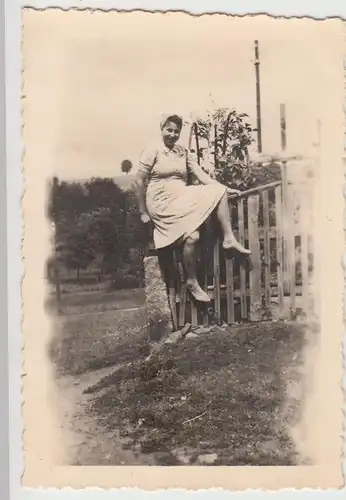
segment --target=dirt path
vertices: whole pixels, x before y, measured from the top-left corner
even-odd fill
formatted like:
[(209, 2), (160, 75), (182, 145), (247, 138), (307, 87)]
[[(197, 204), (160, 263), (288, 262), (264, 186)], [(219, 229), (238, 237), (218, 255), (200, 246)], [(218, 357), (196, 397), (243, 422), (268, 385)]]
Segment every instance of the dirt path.
[(104, 377), (114, 371), (114, 367), (108, 367), (93, 372), (89, 372), (79, 377), (67, 376), (62, 377), (56, 380), (58, 390), (59, 414), (60, 426), (65, 443), (65, 453), (63, 465), (109, 465), (115, 461), (121, 465), (132, 464), (130, 465), (143, 464), (143, 459), (140, 460), (134, 453), (123, 448), (124, 441), (119, 438), (118, 445), (114, 441), (114, 431), (110, 434), (103, 429), (98, 427), (94, 419), (87, 416), (84, 409), (90, 396), (84, 394), (84, 390), (91, 385), (95, 384)]

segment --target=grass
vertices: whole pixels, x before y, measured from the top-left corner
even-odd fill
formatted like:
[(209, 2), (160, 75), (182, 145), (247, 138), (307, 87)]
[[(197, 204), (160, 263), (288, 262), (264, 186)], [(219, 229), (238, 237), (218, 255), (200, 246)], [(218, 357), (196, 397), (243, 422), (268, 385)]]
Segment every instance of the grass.
[(79, 375), (85, 372), (102, 368), (120, 363), (140, 354), (149, 352), (148, 342), (146, 337), (145, 324), (145, 315), (143, 309), (135, 311), (106, 311), (101, 314), (78, 314), (60, 318), (59, 325), (59, 332), (52, 341), (50, 348), (50, 355), (53, 360), (60, 375)]
[(82, 314), (60, 317), (60, 328), (51, 347), (51, 355), (60, 374), (76, 375), (108, 366), (114, 366), (113, 372), (87, 390), (86, 413), (118, 443), (142, 457), (145, 464), (148, 457), (160, 465), (197, 464), (199, 454), (217, 453), (217, 458), (213, 465), (294, 465), (301, 462), (288, 430), (299, 418), (300, 398), (294, 399), (289, 393), (288, 383), (299, 378), (302, 351), (305, 340), (305, 325), (296, 323), (274, 322), (228, 327), (224, 330), (217, 328), (210, 334), (193, 339), (187, 339), (176, 345), (163, 347), (149, 362), (144, 362), (149, 350), (146, 334), (144, 309), (127, 311), (107, 310), (101, 314), (89, 313), (90, 303)]
[[(139, 307), (144, 307), (145, 303), (145, 292), (143, 288), (123, 290), (91, 290), (86, 286), (79, 286), (62, 294), (61, 301), (61, 306), (64, 316), (69, 315), (97, 312), (103, 312), (109, 310), (121, 310)], [(56, 298), (53, 292), (48, 298), (46, 302), (46, 306), (48, 310), (54, 310), (56, 303)]]
[(200, 453), (217, 453), (216, 465), (295, 465), (299, 460), (287, 429), (293, 424), (301, 401), (290, 402), (290, 411), (285, 415), (286, 388), (288, 379), (297, 377), (300, 356), (304, 340), (303, 328), (283, 323), (267, 324), (230, 328), (226, 331), (217, 330), (214, 334), (194, 340), (189, 340), (164, 350), (150, 363), (145, 363), (138, 357), (109, 376), (95, 387), (88, 389), (95, 394), (88, 412), (95, 417), (111, 432), (121, 428), (123, 437), (128, 439), (132, 447), (140, 444), (140, 453), (153, 454), (161, 465), (181, 464), (181, 458), (177, 457), (177, 453), (187, 455), (190, 464), (195, 464)]

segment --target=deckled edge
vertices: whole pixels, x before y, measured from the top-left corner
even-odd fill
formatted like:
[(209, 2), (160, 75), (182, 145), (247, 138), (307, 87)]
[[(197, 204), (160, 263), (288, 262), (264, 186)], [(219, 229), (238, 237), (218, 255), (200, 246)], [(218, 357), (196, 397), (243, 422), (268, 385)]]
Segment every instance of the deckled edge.
[[(344, 175), (345, 183), (343, 187), (343, 196), (346, 201), (346, 24), (346, 16), (326, 16), (322, 18), (307, 15), (297, 16), (269, 14), (261, 11), (251, 13), (235, 14), (215, 11), (211, 12), (194, 13), (183, 9), (172, 9), (168, 10), (135, 8), (127, 9), (110, 7), (92, 7), (84, 5), (72, 6), (51, 5), (39, 7), (28, 4), (21, 5), (21, 50), (23, 45), (23, 15), (25, 11), (47, 12), (52, 10), (66, 12), (73, 11), (77, 12), (87, 11), (91, 15), (111, 12), (124, 13), (142, 13), (154, 15), (179, 14), (184, 14), (194, 17), (207, 17), (214, 16), (238, 18), (261, 17), (278, 20), (283, 19), (307, 20), (316, 21), (337, 20), (343, 21), (343, 34), (344, 56), (343, 60), (344, 78), (344, 100), (342, 104), (344, 115), (344, 153), (342, 158), (344, 169)], [(158, 494), (166, 492), (195, 493), (217, 492), (242, 494), (251, 493), (266, 493), (291, 492), (338, 491), (333, 488), (322, 488), (314, 489), (309, 487), (297, 489), (293, 487), (287, 487), (279, 489), (261, 488), (235, 490), (231, 491), (221, 487), (217, 487), (201, 489), (169, 488), (163, 488), (152, 490), (135, 487), (106, 488), (96, 487), (89, 487), (78, 489), (67, 487), (60, 488), (54, 487), (25, 487), (26, 491), (37, 492), (44, 492), (62, 495), (65, 492), (81, 493), (85, 491), (91, 491), (107, 493), (115, 492), (134, 492), (144, 494)], [(23, 325), (25, 309), (22, 292), (22, 286), (25, 279), (25, 262), (23, 258), (23, 241), (25, 237), (25, 229), (23, 201), (26, 189), (24, 161), (25, 157), (24, 132), (25, 127), (24, 106), (21, 106), (20, 123), (22, 143), (21, 165), (20, 169), (22, 181), (21, 210), (22, 223), (21, 228), (21, 254), (23, 262), (21, 280), (21, 326)], [(342, 385), (344, 396), (344, 403), (342, 411), (344, 417), (343, 422), (343, 458), (346, 454), (346, 407), (345, 403), (346, 385), (346, 252), (342, 254), (342, 265), (344, 269), (344, 292), (343, 296), (344, 326), (342, 347), (344, 376)], [(23, 411), (21, 411), (22, 460), (21, 480), (25, 473), (25, 453), (24, 449), (25, 431)], [(22, 369), (21, 384), (21, 394), (23, 394), (23, 375), (25, 375), (25, 344), (24, 337), (22, 333), (21, 364)], [(25, 95), (24, 91), (25, 85), (25, 70), (22, 61), (21, 66), (21, 103)], [(344, 483), (346, 476), (346, 460), (344, 459), (342, 468)], [(346, 202), (344, 208), (344, 234), (346, 238)], [(22, 410), (25, 402), (22, 398), (21, 405)]]
[[(344, 280), (344, 291), (342, 300), (343, 304), (343, 321), (344, 327), (342, 345), (342, 353), (343, 375), (342, 387), (343, 393), (343, 405), (342, 412), (343, 416), (342, 431), (342, 454), (343, 464), (342, 469), (344, 484), (345, 487), (346, 477), (346, 462), (345, 458), (346, 454), (346, 378), (346, 254), (343, 250), (342, 260)], [(344, 249), (345, 251), (346, 231), (346, 155), (346, 22), (344, 22), (342, 31), (343, 39), (343, 69), (344, 77), (343, 100), (343, 114), (344, 118), (343, 137), (343, 154), (342, 165), (344, 173), (344, 184), (343, 188), (344, 208), (343, 226), (344, 232)]]
[(88, 11), (91, 15), (97, 13), (106, 13), (111, 11), (121, 13), (142, 13), (156, 15), (160, 14), (165, 15), (174, 13), (179, 14), (185, 14), (194, 17), (207, 17), (214, 16), (240, 18), (259, 17), (264, 17), (270, 19), (281, 19), (310, 20), (322, 22), (328, 20), (346, 20), (346, 15), (344, 16), (336, 15), (326, 16), (322, 18), (309, 15), (294, 16), (290, 15), (269, 14), (265, 12), (261, 11), (241, 14), (237, 13), (227, 13), (220, 11), (205, 11), (198, 13), (179, 8), (170, 10), (162, 9), (128, 8), (118, 8), (110, 5), (107, 7), (99, 7), (84, 5), (81, 1), (80, 5), (76, 6), (49, 5), (45, 6), (30, 5), (30, 3), (24, 4), (21, 6), (22, 10), (46, 11), (55, 10), (67, 12), (68, 11)]
[(22, 268), (20, 284), (20, 293), (21, 315), (20, 319), (21, 331), (21, 352), (20, 356), (21, 376), (20, 382), (21, 400), (20, 420), (21, 428), (21, 464), (20, 481), (21, 483), (26, 469), (25, 459), (25, 424), (24, 413), (25, 397), (24, 380), (26, 372), (25, 353), (25, 337), (23, 329), (24, 323), (25, 307), (23, 293), (23, 286), (25, 279), (25, 274), (26, 268), (24, 256), (25, 222), (25, 212), (23, 203), (25, 198), (26, 192), (25, 159), (25, 144), (24, 140), (25, 134), (25, 109), (23, 103), (25, 96), (25, 80), (24, 76), (25, 70), (22, 56), (23, 52), (24, 36), (24, 20), (23, 16), (24, 12), (23, 9), (20, 16), (20, 25), (21, 29), (20, 38), (20, 93), (21, 91), (20, 100), (20, 134), (21, 144), (20, 142), (21, 152), (20, 159), (21, 163), (19, 167), (20, 171), (22, 190), (20, 199), (21, 231), (21, 240), (20, 251)]

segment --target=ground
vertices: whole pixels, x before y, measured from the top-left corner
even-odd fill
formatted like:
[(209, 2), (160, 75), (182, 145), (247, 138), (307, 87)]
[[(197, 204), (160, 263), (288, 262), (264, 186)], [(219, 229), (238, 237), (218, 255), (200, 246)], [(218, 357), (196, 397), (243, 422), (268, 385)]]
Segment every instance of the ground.
[(65, 315), (59, 316), (59, 324), (50, 348), (50, 355), (55, 364), (61, 400), (62, 425), (73, 438), (66, 459), (68, 463), (87, 465), (117, 465), (121, 464), (172, 465), (200, 464), (213, 465), (293, 465), (306, 462), (307, 458), (299, 455), (289, 432), (300, 417), (303, 390), (291, 390), (300, 381), (303, 349), (306, 342), (306, 325), (286, 322), (271, 322), (215, 327), (212, 332), (162, 348), (148, 361), (149, 348), (145, 326), (144, 294), (140, 289), (108, 293), (103, 291), (64, 296)]

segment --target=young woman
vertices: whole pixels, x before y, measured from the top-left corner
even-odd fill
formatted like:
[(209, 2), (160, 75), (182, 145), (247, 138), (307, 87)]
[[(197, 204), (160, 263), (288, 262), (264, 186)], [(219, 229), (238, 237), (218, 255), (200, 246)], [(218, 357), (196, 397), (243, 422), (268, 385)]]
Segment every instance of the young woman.
[[(196, 248), (199, 238), (199, 228), (211, 214), (215, 211), (223, 233), (223, 249), (228, 250), (233, 249), (244, 255), (252, 253), (243, 247), (236, 239), (232, 230), (228, 202), (227, 193), (236, 194), (241, 192), (222, 185), (205, 173), (188, 151), (177, 143), (180, 136), (183, 124), (182, 118), (176, 114), (165, 117), (161, 122), (161, 130), (162, 142), (158, 147), (149, 148), (141, 154), (136, 181), (136, 188), (142, 222), (147, 223), (151, 220), (154, 226), (154, 243), (156, 249), (163, 249), (175, 244), (183, 244), (183, 262), (187, 277), (186, 283), (187, 287), (196, 300), (203, 302), (209, 302), (210, 298), (199, 285), (196, 274), (197, 260)], [(201, 185), (188, 185), (189, 174), (194, 175)]]

